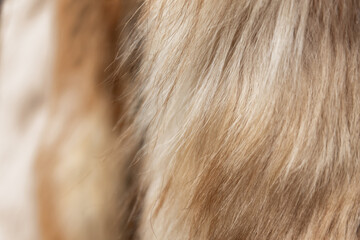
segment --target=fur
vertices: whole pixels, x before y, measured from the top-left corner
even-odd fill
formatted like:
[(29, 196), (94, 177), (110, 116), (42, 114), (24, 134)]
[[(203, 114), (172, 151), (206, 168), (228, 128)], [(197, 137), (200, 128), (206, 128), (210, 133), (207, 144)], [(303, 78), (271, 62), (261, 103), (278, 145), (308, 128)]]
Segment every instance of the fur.
[(36, 190), (36, 179), (33, 168), (36, 161), (36, 157), (44, 127), (48, 114), (48, 90), (51, 83), (55, 42), (55, 38), (53, 30), (54, 22), (53, 16), (54, 6), (52, 1), (43, 2), (24, 0), (10, 1), (0, 1), (0, 93), (0, 240), (34, 240), (39, 239), (39, 227), (37, 223)]
[(360, 117), (360, 3), (355, 0), (336, 1), (294, 0), (146, 0), (142, 1), (108, 0), (57, 0), (55, 7), (55, 54), (48, 103), (48, 113), (36, 160), (37, 206), (41, 238), (46, 240), (119, 239), (129, 240), (182, 239), (344, 239), (355, 240), (360, 238)]
[(117, 41), (120, 34), (121, 20), (132, 6), (124, 2), (107, 0), (100, 1), (96, 0), (81, 1), (59, 0), (56, 4), (56, 34), (57, 38), (56, 53), (51, 92), (49, 100), (50, 108), (49, 119), (45, 126), (46, 130), (38, 153), (36, 168), (38, 186), (37, 191), (41, 233), (44, 239), (60, 240), (65, 239), (115, 239), (118, 235), (118, 217), (116, 213), (119, 211), (117, 192), (123, 188), (119, 178), (123, 164), (117, 161), (117, 156), (112, 157), (111, 151), (116, 140), (117, 132), (112, 130), (123, 105), (116, 102), (116, 95), (121, 93), (122, 86), (121, 79), (115, 79), (120, 82), (115, 85), (108, 80), (113, 77), (112, 62), (117, 52)]
[(360, 30), (358, 1), (272, 1), (268, 0), (246, 1), (239, 0), (179, 1), (156, 0), (145, 2), (137, 38), (142, 42), (142, 58), (137, 77), (139, 85), (141, 104), (134, 123), (145, 137), (141, 160), (141, 183), (144, 196), (138, 235), (139, 239), (357, 239), (360, 209), (359, 120), (360, 100), (359, 64)]

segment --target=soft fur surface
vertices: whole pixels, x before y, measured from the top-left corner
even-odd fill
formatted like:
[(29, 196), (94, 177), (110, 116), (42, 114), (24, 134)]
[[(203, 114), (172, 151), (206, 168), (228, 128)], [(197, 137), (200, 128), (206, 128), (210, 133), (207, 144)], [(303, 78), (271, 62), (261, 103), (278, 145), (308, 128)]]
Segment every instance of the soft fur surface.
[(41, 238), (62, 240), (83, 239), (173, 239), (257, 239), (344, 239), (355, 240), (360, 238), (360, 81), (360, 3), (355, 0), (336, 1), (294, 0), (147, 0), (143, 1), (109, 0), (57, 0), (54, 8), (55, 32), (54, 60), (48, 103), (48, 113), (36, 157), (37, 208)]
[(112, 62), (117, 52), (117, 41), (119, 37), (123, 18), (133, 6), (120, 1), (100, 0), (75, 1), (71, 0), (58, 0), (55, 13), (57, 44), (51, 92), (49, 101), (50, 107), (49, 118), (45, 126), (46, 132), (43, 137), (37, 158), (36, 170), (38, 186), (37, 190), (40, 228), (44, 239), (60, 240), (65, 239), (87, 240), (92, 239), (116, 239), (118, 235), (118, 224), (119, 198), (117, 194), (122, 191), (122, 184), (120, 178), (123, 164), (117, 160), (117, 156), (112, 157), (111, 153), (117, 137), (117, 131), (113, 131), (118, 116), (121, 112), (122, 104), (118, 103), (115, 96), (121, 93), (122, 83), (113, 83), (109, 80), (120, 81), (122, 80), (113, 76), (115, 67)]
[(53, 18), (54, 6), (52, 1), (38, 2), (39, 1), (19, 0), (11, 1), (0, 1), (0, 129), (0, 240), (34, 240), (39, 239), (37, 219), (36, 195), (35, 191), (36, 187), (35, 176), (33, 169), (41, 137), (48, 113), (47, 98), (47, 91), (51, 84), (55, 38), (53, 30), (54, 23)]
[(144, 194), (140, 224), (137, 232), (139, 239), (357, 239), (360, 209), (359, 114), (360, 109), (359, 54), (359, 3), (355, 1), (268, 1), (264, 0), (250, 1), (218, 0), (200, 1), (174, 1), (158, 0), (145, 2), (139, 29), (143, 53), (138, 75), (141, 104), (134, 124), (145, 134), (141, 160), (142, 167), (141, 178)]

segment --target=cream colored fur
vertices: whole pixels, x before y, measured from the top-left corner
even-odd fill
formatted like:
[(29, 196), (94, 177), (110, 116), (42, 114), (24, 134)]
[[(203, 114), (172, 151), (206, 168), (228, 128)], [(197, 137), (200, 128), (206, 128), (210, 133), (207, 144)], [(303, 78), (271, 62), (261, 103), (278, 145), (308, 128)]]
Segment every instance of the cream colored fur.
[(138, 232), (139, 239), (357, 239), (360, 213), (360, 165), (359, 152), (360, 112), (359, 51), (360, 44), (359, 5), (358, 1), (275, 1), (263, 0), (249, 1), (241, 0), (177, 1), (157, 0), (145, 2), (138, 37), (142, 43), (143, 56), (138, 75), (142, 103), (135, 122), (138, 129), (146, 132), (142, 156), (141, 182), (144, 195), (140, 225)]
[(1, 7), (0, 46), (0, 240), (35, 240), (39, 238), (36, 201), (34, 167), (41, 134), (44, 130), (44, 124), (48, 115), (48, 109), (47, 100), (52, 78), (54, 43), (55, 39), (53, 30), (54, 26), (53, 18), (54, 6), (52, 1), (42, 2), (31, 0), (11, 0), (3, 2)]
[[(28, 144), (26, 131), (11, 146), (23, 144), (37, 152), (36, 177), (37, 190), (35, 203), (28, 193), (19, 205), (25, 212), (24, 224), (35, 218), (34, 207), (36, 203), (39, 224), (28, 227), (34, 231), (38, 228), (41, 239), (52, 240), (110, 239), (139, 240), (226, 239), (243, 240), (311, 239), (356, 240), (360, 237), (360, 2), (355, 0), (300, 0), (146, 0), (137, 2), (116, 0), (57, 0), (54, 11), (56, 39), (53, 48), (54, 71), (52, 71), (48, 118), (40, 114), (34, 143)], [(20, 56), (25, 51), (11, 52), (1, 48), (1, 59), (14, 57), (13, 64), (27, 67)], [(0, 113), (13, 113), (9, 107), (13, 102), (1, 88)], [(0, 191), (11, 200), (16, 198), (9, 190), (10, 181), (0, 175)], [(15, 73), (2, 66), (12, 63), (1, 60), (1, 87)], [(0, 128), (12, 132), (15, 119), (1, 116)], [(29, 157), (21, 157), (20, 152), (13, 174), (22, 164), (31, 165)], [(23, 183), (32, 172), (26, 168), (18, 180)], [(0, 198), (0, 222), (2, 211), (10, 204)], [(14, 226), (14, 222), (0, 223), (0, 235), (5, 226)], [(9, 42), (2, 27), (2, 46)], [(22, 188), (28, 190), (30, 185), (22, 184)], [(119, 61), (113, 61), (117, 51)], [(48, 72), (40, 70), (41, 77)], [(45, 133), (39, 138), (42, 127)]]

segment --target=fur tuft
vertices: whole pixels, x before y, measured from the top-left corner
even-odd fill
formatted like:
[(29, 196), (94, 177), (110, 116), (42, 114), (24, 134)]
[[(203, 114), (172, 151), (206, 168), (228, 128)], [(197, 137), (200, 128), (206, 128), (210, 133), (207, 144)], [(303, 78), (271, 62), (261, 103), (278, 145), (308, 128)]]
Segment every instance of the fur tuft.
[(137, 39), (141, 45), (141, 62), (136, 76), (140, 91), (134, 123), (139, 132), (146, 132), (142, 152), (141, 190), (144, 195), (142, 214), (137, 236), (141, 239), (357, 239), (360, 211), (360, 164), (359, 153), (360, 113), (359, 50), (360, 44), (359, 1), (299, 1), (241, 0), (177, 1), (155, 0), (145, 2), (140, 19)]

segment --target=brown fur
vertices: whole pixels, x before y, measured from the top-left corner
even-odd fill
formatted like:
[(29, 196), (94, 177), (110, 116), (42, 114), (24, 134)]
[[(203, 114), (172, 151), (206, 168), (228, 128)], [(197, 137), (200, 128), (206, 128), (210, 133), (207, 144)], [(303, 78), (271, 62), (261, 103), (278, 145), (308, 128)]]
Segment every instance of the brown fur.
[(359, 121), (360, 101), (359, 65), (360, 29), (358, 20), (360, 9), (358, 1), (270, 1), (266, 0), (250, 1), (218, 0), (202, 1), (158, 1), (146, 1), (138, 37), (143, 43), (143, 57), (138, 76), (142, 102), (135, 125), (146, 132), (143, 160), (142, 181), (145, 194), (141, 224), (137, 234), (140, 239), (357, 239), (360, 209)]
[(118, 78), (119, 83), (115, 86), (109, 81), (113, 78), (113, 60), (117, 52), (117, 42), (128, 11), (133, 5), (119, 1), (107, 0), (100, 1), (96, 0), (83, 1), (59, 0), (56, 7), (57, 33), (57, 49), (53, 83), (50, 102), (51, 113), (45, 132), (37, 166), (40, 222), (43, 238), (55, 240), (76, 239), (117, 239), (119, 224), (118, 213), (119, 209), (117, 191), (122, 188), (120, 184), (116, 184), (122, 177), (121, 166), (116, 157), (110, 157), (111, 146), (116, 142), (116, 133), (113, 129), (122, 107), (117, 100), (117, 95), (121, 94), (124, 78)]
[[(39, 199), (44, 239), (257, 239), (358, 239), (358, 229), (360, 218), (360, 141), (360, 81), (360, 27), (359, 22), (360, 6), (358, 1), (272, 0), (192, 0), (145, 0), (133, 35), (119, 52), (123, 62), (119, 70), (120, 79), (125, 79), (118, 91), (122, 106), (111, 104), (111, 94), (97, 84), (105, 77), (103, 70), (109, 63), (114, 49), (114, 16), (121, 15), (122, 9), (109, 16), (102, 11), (102, 1), (73, 1), (61, 0), (59, 6), (59, 52), (56, 73), (53, 109), (65, 111), (54, 114), (47, 129), (56, 129), (57, 119), (61, 119), (61, 131), (46, 143), (40, 155), (40, 176)], [(113, 145), (118, 136), (117, 149), (104, 162), (92, 157), (103, 153)], [(120, 113), (119, 131), (112, 132), (112, 112)], [(72, 105), (61, 106), (68, 94), (75, 94), (80, 101)], [(73, 140), (71, 133), (90, 120), (90, 127)], [(61, 168), (73, 171), (56, 179)], [(68, 168), (63, 163), (71, 160), (77, 164)], [(92, 129), (96, 129), (103, 135), (93, 135)], [(119, 232), (112, 226), (118, 226)]]

